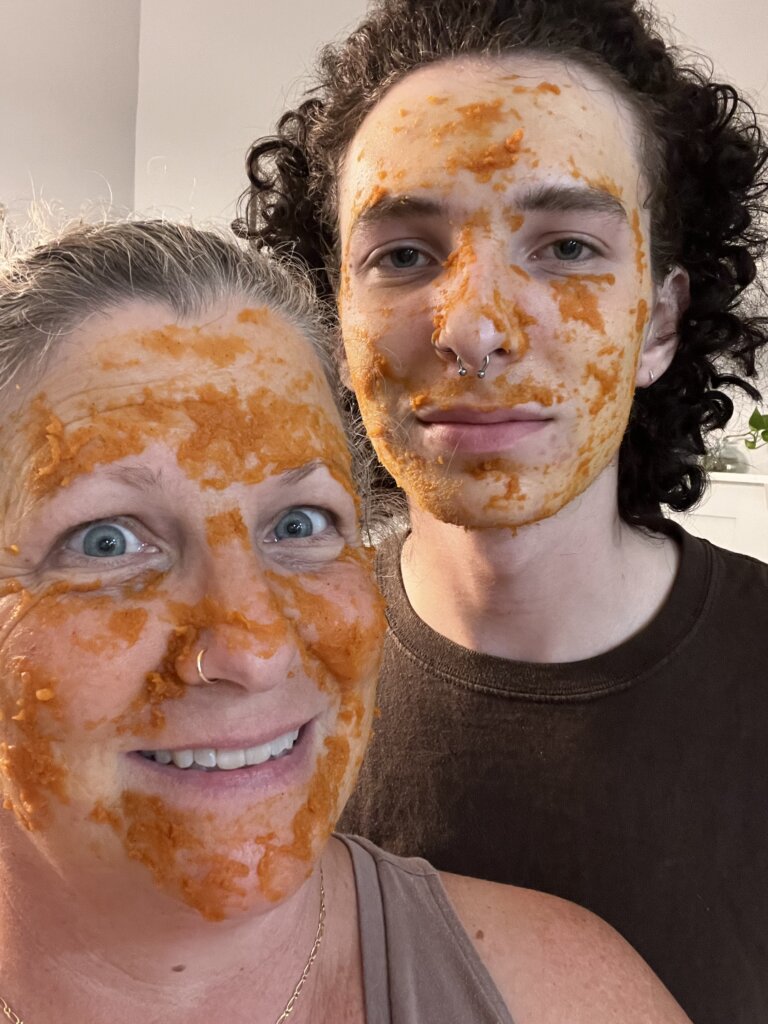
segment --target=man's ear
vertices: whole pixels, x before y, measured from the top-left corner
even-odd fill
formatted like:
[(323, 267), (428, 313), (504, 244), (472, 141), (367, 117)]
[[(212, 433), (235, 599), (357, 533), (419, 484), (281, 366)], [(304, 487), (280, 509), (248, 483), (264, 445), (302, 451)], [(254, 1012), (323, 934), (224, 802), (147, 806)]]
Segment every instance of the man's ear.
[(661, 286), (657, 289), (646, 337), (637, 370), (636, 387), (648, 387), (664, 373), (671, 363), (678, 346), (678, 329), (681, 318), (690, 304), (690, 282), (688, 272), (680, 266), (675, 266), (668, 274)]

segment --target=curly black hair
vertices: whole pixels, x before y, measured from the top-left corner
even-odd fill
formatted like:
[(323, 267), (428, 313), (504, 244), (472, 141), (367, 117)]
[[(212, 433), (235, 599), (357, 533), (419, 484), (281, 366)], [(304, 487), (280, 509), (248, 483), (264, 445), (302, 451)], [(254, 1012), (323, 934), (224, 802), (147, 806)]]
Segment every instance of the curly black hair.
[(619, 511), (626, 523), (658, 525), (662, 504), (682, 512), (702, 497), (707, 477), (701, 464), (706, 434), (727, 424), (734, 404), (723, 389), (737, 389), (759, 401), (759, 391), (745, 379), (756, 377), (756, 357), (768, 340), (768, 318), (760, 314), (757, 299), (765, 296), (756, 281), (758, 263), (766, 249), (766, 142), (753, 108), (732, 86), (714, 81), (710, 69), (664, 42), (652, 11), (635, 0), (380, 0), (348, 39), (321, 52), (316, 86), (301, 105), (281, 117), (275, 136), (255, 141), (246, 163), (251, 184), (241, 198), (242, 213), (233, 228), (259, 247), (300, 258), (308, 267), (320, 296), (332, 304), (338, 269), (336, 186), (342, 159), (364, 117), (390, 87), (418, 66), (459, 56), (496, 56), (522, 50), (576, 62), (597, 73), (630, 104), (643, 128), (646, 175), (654, 185), (650, 198), (652, 263), (657, 281), (674, 265), (683, 266), (690, 276), (691, 302), (679, 325), (679, 347), (670, 368), (652, 388), (637, 389), (619, 457)]

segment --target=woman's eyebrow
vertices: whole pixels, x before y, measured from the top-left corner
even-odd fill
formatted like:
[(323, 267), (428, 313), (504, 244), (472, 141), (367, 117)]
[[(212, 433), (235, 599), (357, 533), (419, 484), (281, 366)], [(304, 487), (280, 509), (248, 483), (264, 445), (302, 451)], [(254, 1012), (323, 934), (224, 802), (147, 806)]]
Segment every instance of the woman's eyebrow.
[(147, 467), (110, 467), (104, 472), (107, 479), (124, 484), (142, 491), (147, 491), (162, 486), (161, 472), (153, 470)]
[(326, 463), (321, 459), (317, 458), (310, 461), (299, 467), (288, 470), (280, 475), (278, 479), (281, 486), (295, 484), (302, 480), (317, 470), (326, 467)]

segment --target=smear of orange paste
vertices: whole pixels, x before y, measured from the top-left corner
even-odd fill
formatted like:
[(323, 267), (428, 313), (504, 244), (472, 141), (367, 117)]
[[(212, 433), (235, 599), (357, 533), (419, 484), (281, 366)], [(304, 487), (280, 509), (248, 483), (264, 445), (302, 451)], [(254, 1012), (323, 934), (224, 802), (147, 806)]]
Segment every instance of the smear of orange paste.
[(67, 787), (68, 770), (55, 755), (54, 746), (60, 737), (58, 725), (61, 715), (56, 699), (56, 682), (37, 669), (27, 658), (17, 658), (4, 665), (6, 680), (2, 702), (2, 717), (6, 724), (4, 737), (0, 747), (0, 771), (6, 780), (4, 804), (29, 831), (45, 826), (49, 818), (51, 795), (64, 803), (70, 802)]
[(504, 338), (501, 348), (505, 351), (513, 351), (517, 358), (521, 358), (530, 348), (529, 328), (536, 325), (538, 321), (536, 317), (528, 314), (512, 299), (505, 299), (499, 290), (494, 288), (493, 303), (482, 304), (478, 312), (492, 323), (496, 332)]
[(644, 330), (648, 321), (649, 311), (648, 302), (644, 299), (640, 299), (638, 305), (635, 325), (637, 337), (639, 341), (642, 341)]
[(229, 544), (235, 541), (239, 542), (246, 550), (250, 549), (250, 540), (248, 531), (239, 508), (235, 507), (206, 517), (206, 534), (209, 545), (213, 548)]
[(518, 130), (502, 141), (491, 145), (483, 149), (466, 150), (458, 155), (449, 157), (446, 161), (446, 167), (448, 171), (454, 173), (459, 170), (466, 170), (474, 174), (477, 181), (482, 183), (488, 182), (496, 171), (509, 169), (517, 163), (523, 150), (522, 143), (525, 134), (522, 129)]
[[(91, 472), (96, 466), (141, 453), (149, 443), (166, 438), (170, 430), (181, 425), (189, 427), (177, 450), (177, 461), (188, 476), (208, 488), (223, 489), (235, 482), (256, 484), (266, 477), (302, 465), (313, 458), (328, 460), (328, 452), (337, 457), (328, 464), (331, 474), (350, 490), (349, 454), (340, 428), (323, 409), (300, 400), (289, 401), (260, 386), (242, 398), (234, 387), (224, 392), (212, 384), (204, 384), (193, 395), (177, 399), (155, 395), (151, 388), (145, 388), (135, 402), (116, 409), (92, 410), (89, 424), (65, 429), (58, 417), (48, 408), (43, 395), (33, 402), (30, 435), (36, 452), (28, 485), (33, 494), (42, 495), (69, 484), (74, 477)], [(310, 370), (304, 378), (296, 379), (295, 390), (299, 396), (317, 380)]]
[(503, 101), (501, 97), (491, 101), (481, 101), (456, 107), (455, 111), (459, 116), (459, 120), (448, 120), (434, 127), (430, 133), (434, 142), (439, 142), (447, 136), (459, 134), (481, 137), (488, 137), (495, 126), (503, 122), (509, 116), (503, 109)]
[[(233, 365), (238, 358), (249, 353), (251, 346), (246, 338), (235, 334), (215, 334), (206, 327), (181, 328), (175, 325), (170, 325), (153, 331), (143, 332), (136, 338), (137, 342), (144, 350), (177, 359), (192, 355), (220, 368)], [(244, 323), (242, 311), (237, 319)]]
[(561, 317), (566, 321), (578, 321), (584, 323), (598, 333), (605, 333), (605, 323), (598, 304), (598, 294), (583, 280), (576, 276), (550, 281), (550, 286), (557, 299)]
[[(90, 812), (90, 820), (109, 825), (121, 839), (128, 857), (146, 867), (151, 873), (160, 888), (176, 893), (207, 920), (220, 921), (226, 916), (227, 896), (243, 897), (247, 894), (242, 882), (250, 873), (247, 865), (229, 856), (208, 850), (196, 827), (198, 823), (194, 816), (174, 808), (157, 796), (129, 790), (120, 795), (119, 810), (111, 809), (99, 801)], [(211, 819), (209, 827), (214, 829), (215, 825)]]
[(640, 221), (639, 211), (635, 208), (632, 215), (631, 225), (636, 244), (636, 265), (639, 277), (643, 279), (647, 265), (644, 246), (644, 241)]

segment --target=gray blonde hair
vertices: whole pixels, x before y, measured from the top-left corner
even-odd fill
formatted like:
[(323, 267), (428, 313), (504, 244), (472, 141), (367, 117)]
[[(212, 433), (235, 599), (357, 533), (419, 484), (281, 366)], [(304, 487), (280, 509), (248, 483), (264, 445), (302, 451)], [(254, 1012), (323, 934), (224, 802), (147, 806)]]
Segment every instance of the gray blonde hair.
[(332, 356), (333, 336), (304, 272), (303, 276), (214, 232), (160, 220), (79, 224), (34, 247), (10, 247), (0, 260), (0, 398), (15, 378), (40, 371), (57, 340), (77, 329), (90, 315), (106, 313), (133, 301), (159, 302), (181, 320), (197, 316), (232, 298), (268, 307), (294, 325), (307, 339), (319, 357), (335, 399), (340, 390)]

